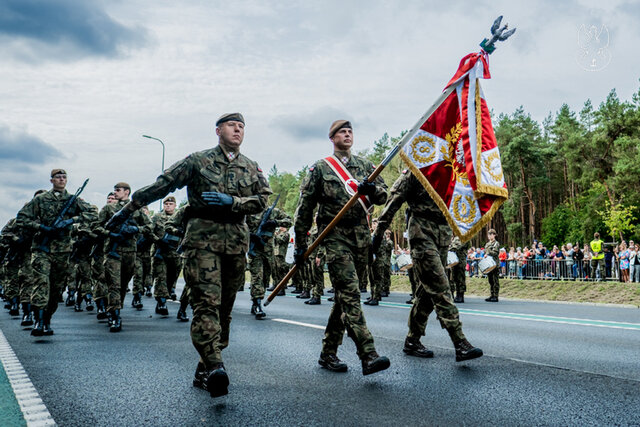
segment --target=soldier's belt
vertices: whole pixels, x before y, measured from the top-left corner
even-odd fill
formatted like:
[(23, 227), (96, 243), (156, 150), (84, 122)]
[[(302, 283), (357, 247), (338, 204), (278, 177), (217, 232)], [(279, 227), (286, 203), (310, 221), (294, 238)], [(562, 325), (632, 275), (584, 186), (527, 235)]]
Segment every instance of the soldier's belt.
[[(350, 228), (362, 225), (368, 227), (368, 223), (367, 225), (366, 219), (356, 219), (342, 218), (335, 227)], [(333, 218), (329, 219), (322, 218), (318, 220), (319, 227), (323, 229), (330, 223)]]
[(243, 224), (245, 221), (245, 215), (239, 215), (234, 213), (224, 212), (226, 213), (215, 212), (211, 209), (202, 208), (204, 209), (188, 209), (188, 219), (197, 218), (212, 221), (217, 223), (232, 224)]

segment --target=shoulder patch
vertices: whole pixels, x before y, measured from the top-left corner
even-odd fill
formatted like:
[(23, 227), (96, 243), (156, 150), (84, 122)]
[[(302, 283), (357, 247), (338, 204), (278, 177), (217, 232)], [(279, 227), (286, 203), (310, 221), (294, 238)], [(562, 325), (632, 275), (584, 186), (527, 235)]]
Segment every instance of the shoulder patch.
[(408, 169), (404, 169), (402, 172), (402, 174), (406, 174), (408, 171)]

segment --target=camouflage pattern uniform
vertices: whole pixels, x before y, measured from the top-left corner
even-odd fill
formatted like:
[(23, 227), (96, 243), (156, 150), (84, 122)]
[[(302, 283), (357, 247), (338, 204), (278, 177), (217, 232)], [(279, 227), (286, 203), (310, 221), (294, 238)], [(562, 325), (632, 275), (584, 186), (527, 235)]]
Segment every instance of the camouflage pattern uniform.
[[(64, 205), (72, 196), (66, 189), (62, 192), (50, 190), (35, 197), (20, 210), (17, 217), (17, 225), (22, 228), (35, 231), (32, 248), (32, 257), (31, 262), (34, 278), (34, 284), (31, 299), (31, 304), (34, 311), (40, 309), (45, 310), (45, 316), (50, 317), (57, 309), (59, 295), (71, 276), (72, 276), (69, 261), (72, 245), (70, 229), (60, 230), (54, 237), (48, 238), (48, 252), (41, 250), (40, 245), (46, 237), (45, 233), (39, 229), (41, 225), (51, 226)], [(89, 223), (95, 220), (97, 216), (96, 208), (78, 197), (71, 207), (66, 213), (63, 220), (73, 218), (75, 223)]]
[(154, 240), (152, 231), (140, 234), (136, 243), (136, 250), (135, 271), (133, 281), (133, 290), (134, 294), (138, 292), (142, 293), (150, 292), (153, 285), (152, 272), (152, 258), (151, 249)]
[(467, 252), (470, 247), (470, 242), (462, 243), (459, 237), (454, 236), (449, 247), (449, 251), (455, 252), (459, 261), (456, 265), (450, 268), (451, 288), (452, 294), (464, 294), (466, 291), (466, 272), (465, 274)]
[[(154, 183), (135, 192), (132, 196), (132, 208), (137, 209), (163, 197), (178, 188), (188, 187), (189, 210), (185, 215), (188, 219), (183, 243), (184, 253), (184, 278), (190, 289), (194, 314), (191, 326), (191, 339), (207, 370), (222, 362), (221, 351), (228, 346), (231, 314), (237, 291), (244, 282), (245, 266), (245, 255), (249, 245), (249, 233), (244, 216), (264, 211), (271, 190), (258, 164), (240, 153), (236, 157), (226, 154), (220, 144), (214, 148), (194, 153), (170, 167)], [(233, 204), (229, 207), (209, 206), (202, 198), (203, 191), (220, 191), (233, 197)]]
[(19, 299), (20, 289), (18, 274), (19, 269), (25, 258), (25, 251), (20, 249), (20, 246), (24, 249), (25, 245), (18, 245), (19, 238), (20, 238), (16, 224), (16, 219), (12, 217), (2, 229), (1, 233), (2, 239), (2, 243), (6, 248), (7, 254), (7, 258), (3, 266), (4, 274), (4, 294), (6, 299), (10, 302), (15, 298)]
[[(177, 251), (180, 257), (181, 269), (184, 262), (184, 257), (182, 244), (182, 240), (184, 237), (186, 226), (186, 219), (185, 215), (189, 206), (188, 204), (180, 208), (176, 208), (174, 213), (165, 224), (165, 231), (170, 234), (181, 238), (180, 246), (178, 246)], [(185, 285), (179, 298), (180, 304), (180, 308), (185, 311), (188, 304), (190, 304), (190, 292), (189, 283), (185, 282)]]
[[(309, 283), (310, 283), (311, 296), (315, 298), (320, 298), (324, 293), (324, 267), (326, 256), (326, 252), (321, 243), (312, 253), (309, 258), (311, 264), (310, 265), (309, 273), (310, 277)], [(309, 242), (314, 242), (319, 233), (318, 232), (317, 227), (311, 231)], [(316, 265), (316, 258), (320, 259), (320, 265)]]
[[(271, 277), (275, 269), (274, 265), (273, 234), (276, 227), (282, 227), (289, 228), (292, 224), (291, 218), (284, 212), (278, 208), (274, 208), (270, 216), (269, 220), (276, 222), (276, 226), (264, 227), (262, 238), (264, 245), (254, 244), (253, 251), (255, 255), (249, 257), (249, 269), (251, 276), (251, 299), (263, 299)], [(260, 213), (247, 217), (247, 223), (250, 233), (256, 234), (264, 213)]]
[(378, 226), (374, 234), (382, 239), (382, 234), (390, 226), (394, 215), (406, 201), (410, 210), (408, 230), (412, 258), (420, 286), (414, 294), (414, 301), (408, 321), (409, 330), (407, 338), (418, 339), (425, 334), (428, 317), (434, 308), (442, 327), (446, 329), (455, 344), (465, 339), (457, 308), (453, 302), (445, 269), (447, 250), (451, 240), (452, 232), (445, 218), (434, 201), (414, 175), (405, 170), (392, 186), (389, 198), (382, 213), (378, 219)]
[(182, 261), (177, 251), (177, 241), (174, 247), (170, 247), (160, 242), (167, 232), (165, 229), (167, 223), (175, 213), (169, 215), (163, 210), (153, 216), (151, 221), (153, 237), (156, 242), (153, 247), (152, 270), (155, 283), (154, 292), (154, 297), (158, 300), (161, 298), (168, 298), (175, 293), (176, 284), (182, 269)]
[(493, 242), (490, 241), (485, 244), (485, 256), (491, 256), (498, 267), (493, 270), (487, 274), (488, 280), (490, 285), (491, 297), (499, 297), (499, 273), (500, 269), (499, 267), (500, 263), (498, 258), (500, 249), (500, 245), (498, 241), (494, 240)]
[(93, 232), (97, 237), (91, 253), (91, 277), (93, 285), (93, 295), (96, 305), (100, 308), (106, 310), (108, 303), (108, 289), (105, 272), (104, 264), (105, 260), (104, 249), (105, 237), (98, 230), (98, 223), (94, 222), (91, 227)]
[(371, 266), (371, 298), (374, 299), (381, 300), (381, 291), (389, 291), (390, 287), (390, 261), (391, 253), (393, 250), (393, 241), (385, 237), (382, 242), (374, 260)]
[(85, 299), (88, 303), (91, 299), (93, 294), (93, 282), (91, 272), (91, 260), (92, 262), (91, 252), (96, 242), (96, 236), (87, 225), (78, 226), (74, 226), (72, 233), (75, 239), (71, 256), (71, 260), (75, 263), (75, 273), (74, 275), (77, 289), (76, 300), (76, 305), (79, 310), (82, 300)]
[(272, 275), (274, 280), (274, 285), (278, 284), (286, 274), (291, 266), (286, 263), (286, 255), (290, 238), (288, 231), (282, 231), (278, 229), (274, 235), (273, 244), (274, 266)]
[(148, 232), (150, 225), (150, 221), (147, 215), (140, 211), (133, 214), (129, 224), (136, 225), (139, 229), (138, 233), (118, 239), (104, 227), (113, 214), (126, 205), (130, 200), (120, 200), (115, 203), (107, 204), (102, 208), (99, 214), (96, 232), (106, 237), (104, 244), (104, 269), (108, 295), (108, 302), (107, 311), (112, 312), (123, 307), (123, 303), (127, 292), (129, 282), (133, 277), (135, 269), (136, 245), (138, 234)]
[[(342, 340), (345, 330), (355, 343), (359, 357), (365, 359), (375, 353), (374, 340), (366, 325), (360, 302), (359, 280), (356, 271), (356, 265), (366, 265), (370, 240), (370, 234), (367, 214), (358, 202), (343, 217), (323, 241), (331, 281), (335, 291), (335, 300), (328, 321), (323, 342), (322, 354), (335, 355)], [(320, 160), (310, 169), (301, 186), (301, 194), (296, 213), (295, 225), (296, 247), (300, 249), (306, 248), (306, 242), (299, 237), (306, 236), (313, 222), (314, 209), (318, 206), (317, 221), (319, 233), (323, 230), (349, 200), (350, 196), (345, 190), (344, 184), (324, 160)], [(370, 161), (346, 152), (336, 150), (335, 155), (346, 167), (356, 180), (363, 181), (376, 168)], [(380, 177), (375, 182), (377, 191), (370, 198), (374, 204), (383, 204), (386, 199), (386, 186)]]

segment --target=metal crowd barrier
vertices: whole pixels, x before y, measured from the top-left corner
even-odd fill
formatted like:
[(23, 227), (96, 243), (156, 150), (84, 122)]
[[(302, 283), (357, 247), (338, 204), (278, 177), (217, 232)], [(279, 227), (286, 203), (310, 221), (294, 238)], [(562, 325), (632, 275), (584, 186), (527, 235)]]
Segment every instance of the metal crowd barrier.
[[(620, 281), (620, 276), (619, 263), (614, 261), (609, 265), (605, 265), (604, 271), (600, 271), (599, 266), (592, 270), (590, 260), (573, 261), (561, 260), (539, 259), (529, 259), (523, 262), (515, 261), (506, 261), (506, 267), (500, 269), (501, 276), (507, 278), (549, 280), (578, 280), (582, 281), (599, 280), (603, 280)], [(467, 271), (470, 277), (485, 277), (478, 269), (478, 261), (474, 260), (467, 260), (468, 267)]]

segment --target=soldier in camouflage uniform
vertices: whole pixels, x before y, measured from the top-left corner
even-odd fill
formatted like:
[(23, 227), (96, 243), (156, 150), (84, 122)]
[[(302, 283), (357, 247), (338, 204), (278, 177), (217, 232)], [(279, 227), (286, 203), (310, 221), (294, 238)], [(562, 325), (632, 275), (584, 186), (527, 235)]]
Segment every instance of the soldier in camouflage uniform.
[(154, 296), (157, 302), (155, 310), (156, 313), (165, 316), (169, 315), (168, 309), (166, 305), (166, 300), (171, 297), (174, 301), (176, 299), (175, 290), (176, 283), (182, 269), (182, 260), (177, 252), (177, 248), (179, 243), (179, 237), (169, 233), (165, 230), (166, 224), (175, 213), (176, 201), (172, 195), (163, 200), (163, 210), (152, 217), (152, 230), (155, 243), (153, 249), (152, 270), (155, 283), (154, 290)]
[[(74, 308), (75, 312), (82, 312), (82, 302), (86, 300), (86, 305), (87, 311), (92, 311), (94, 307), (92, 298), (93, 294), (93, 281), (91, 275), (91, 264), (92, 260), (91, 253), (96, 241), (97, 235), (92, 232), (91, 224), (73, 225), (72, 234), (75, 240), (73, 246), (71, 257), (71, 261), (75, 264), (75, 274), (74, 274), (77, 290)], [(94, 207), (96, 211), (98, 207)]]
[[(177, 249), (177, 253), (181, 256), (181, 266), (184, 262), (182, 243), (185, 233), (188, 208), (188, 202), (185, 206), (178, 208), (165, 224), (165, 232), (180, 239), (180, 244)], [(183, 322), (188, 322), (189, 318), (186, 313), (187, 306), (190, 304), (190, 290), (189, 285), (186, 281), (179, 299), (180, 305), (176, 317), (179, 320)]]
[(393, 241), (390, 239), (391, 233), (388, 229), (384, 234), (384, 238), (373, 262), (371, 266), (371, 296), (364, 304), (373, 306), (377, 306), (383, 295), (382, 292), (385, 288), (385, 286), (390, 286), (390, 257), (393, 250)]
[(264, 297), (273, 269), (273, 234), (277, 226), (287, 228), (292, 225), (292, 220), (287, 214), (278, 208), (274, 208), (271, 212), (269, 219), (264, 223), (262, 231), (262, 236), (257, 236), (258, 229), (264, 216), (264, 212), (247, 217), (247, 224), (251, 233), (250, 237), (253, 243), (253, 252), (249, 254), (249, 269), (251, 276), (251, 289), (250, 287), (252, 302), (251, 313), (258, 319), (263, 319), (266, 315), (262, 309), (261, 302)]
[[(309, 276), (310, 284), (309, 289), (311, 292), (311, 298), (305, 302), (305, 304), (312, 305), (321, 305), (321, 297), (324, 293), (324, 267), (326, 256), (326, 252), (321, 243), (309, 256), (310, 267), (309, 268)], [(312, 242), (317, 238), (318, 234), (317, 226), (314, 226), (310, 235), (310, 241)]]
[(392, 187), (390, 196), (380, 217), (372, 241), (372, 248), (377, 249), (382, 241), (382, 234), (391, 224), (394, 215), (406, 201), (410, 209), (409, 226), (409, 237), (412, 257), (421, 285), (416, 291), (408, 322), (409, 328), (403, 350), (407, 354), (419, 357), (433, 357), (433, 353), (421, 344), (420, 339), (425, 333), (428, 318), (434, 308), (442, 327), (447, 330), (455, 348), (457, 362), (482, 356), (482, 350), (474, 347), (467, 341), (462, 329), (457, 308), (453, 302), (445, 269), (447, 250), (451, 240), (452, 232), (443, 214), (426, 190), (413, 174), (405, 170)]
[(118, 202), (106, 205), (100, 210), (96, 232), (105, 237), (104, 250), (105, 255), (104, 262), (104, 269), (108, 295), (107, 315), (110, 319), (110, 332), (121, 332), (122, 323), (120, 314), (128, 288), (128, 284), (135, 272), (136, 243), (139, 234), (148, 232), (150, 225), (150, 219), (139, 210), (124, 224), (112, 231), (104, 227), (110, 218), (120, 209), (129, 203), (130, 185), (125, 182), (119, 182), (114, 185), (114, 194)]
[[(491, 256), (496, 264), (496, 267), (500, 265), (498, 257), (500, 249), (500, 245), (496, 238), (497, 233), (493, 228), (488, 231), (488, 237), (489, 241), (485, 244), (485, 257)], [(495, 268), (487, 274), (490, 287), (491, 296), (484, 300), (490, 302), (498, 302), (499, 290), (499, 268)]]
[(219, 138), (219, 145), (214, 148), (194, 153), (170, 167), (154, 183), (135, 192), (131, 202), (115, 215), (110, 224), (112, 228), (121, 224), (137, 209), (168, 194), (178, 188), (188, 186), (189, 211), (184, 240), (184, 277), (190, 289), (194, 314), (191, 326), (192, 341), (201, 358), (193, 385), (207, 388), (212, 397), (227, 394), (229, 381), (221, 356), (222, 350), (228, 346), (231, 314), (237, 291), (244, 282), (245, 266), (245, 254), (249, 245), (249, 232), (244, 216), (262, 212), (271, 193), (268, 183), (257, 163), (240, 153), (239, 149), (244, 137), (244, 119), (240, 113), (223, 114), (216, 123), (216, 133)]
[(466, 263), (466, 255), (470, 246), (469, 242), (462, 243), (459, 237), (454, 236), (449, 247), (449, 251), (455, 252), (459, 261), (457, 264), (450, 268), (451, 288), (452, 295), (455, 291), (454, 303), (464, 303), (464, 294), (466, 291), (466, 275), (465, 271)]
[(289, 270), (290, 266), (286, 261), (286, 255), (290, 238), (287, 228), (279, 227), (274, 234), (273, 243), (273, 254), (274, 266), (272, 275), (273, 279), (273, 285), (266, 290), (272, 292)]
[[(93, 284), (94, 300), (97, 307), (97, 320), (107, 319), (108, 291), (104, 267), (105, 255), (104, 249), (106, 237), (98, 229), (99, 225), (97, 221), (90, 225), (93, 232), (97, 237), (93, 248), (91, 252), (91, 276)], [(116, 204), (118, 201), (112, 192), (108, 194), (106, 204)]]
[(70, 227), (75, 223), (87, 223), (95, 220), (97, 215), (96, 208), (78, 197), (60, 220), (56, 221), (57, 217), (66, 203), (73, 196), (66, 191), (67, 177), (66, 172), (61, 169), (54, 169), (51, 173), (52, 189), (37, 196), (19, 211), (17, 218), (18, 227), (35, 232), (32, 248), (32, 256), (31, 263), (35, 280), (30, 302), (36, 318), (36, 324), (30, 333), (35, 336), (53, 335), (53, 331), (50, 326), (51, 317), (57, 309), (60, 290), (66, 283), (71, 274), (69, 260), (71, 249)]
[(1, 232), (2, 240), (2, 244), (5, 248), (7, 259), (3, 267), (5, 277), (4, 286), (4, 295), (7, 302), (5, 308), (9, 309), (10, 316), (18, 316), (20, 312), (20, 285), (18, 275), (20, 267), (25, 261), (29, 263), (30, 259), (26, 260), (27, 246), (31, 244), (28, 240), (22, 239), (16, 224), (16, 219), (12, 217), (3, 228)]
[[(151, 289), (153, 285), (152, 272), (152, 263), (151, 248), (154, 242), (153, 235), (150, 229), (149, 233), (140, 234), (136, 243), (136, 252), (135, 271), (133, 280), (134, 286), (134, 293), (139, 290), (147, 295), (145, 296), (152, 297)], [(146, 216), (151, 217), (147, 206), (140, 209)], [(135, 305), (141, 309), (143, 305), (141, 300)]]
[[(336, 354), (343, 337), (345, 329), (356, 345), (358, 355), (362, 363), (363, 374), (367, 375), (390, 367), (389, 359), (376, 353), (373, 338), (367, 327), (360, 303), (359, 281), (356, 271), (356, 261), (366, 264), (370, 235), (367, 214), (363, 206), (358, 203), (343, 215), (341, 220), (323, 241), (331, 281), (335, 291), (335, 299), (325, 332), (319, 363), (324, 368), (338, 372), (344, 372), (348, 369), (346, 364), (340, 361)], [(304, 262), (302, 256), (306, 250), (306, 237), (313, 221), (314, 210), (318, 207), (317, 218), (318, 229), (321, 233), (352, 196), (345, 190), (345, 184), (324, 160), (320, 160), (310, 169), (301, 186), (301, 193), (295, 218), (296, 262), (300, 267)], [(381, 177), (372, 184), (365, 180), (375, 168), (373, 164), (365, 159), (352, 154), (353, 136), (350, 121), (338, 120), (331, 125), (329, 137), (334, 146), (334, 156), (350, 173), (359, 182), (358, 191), (361, 195), (367, 196), (373, 204), (382, 204), (386, 199), (386, 187)]]

